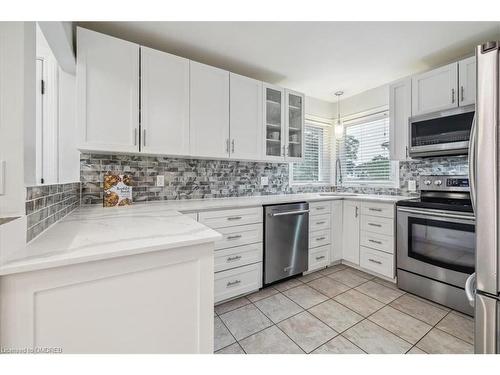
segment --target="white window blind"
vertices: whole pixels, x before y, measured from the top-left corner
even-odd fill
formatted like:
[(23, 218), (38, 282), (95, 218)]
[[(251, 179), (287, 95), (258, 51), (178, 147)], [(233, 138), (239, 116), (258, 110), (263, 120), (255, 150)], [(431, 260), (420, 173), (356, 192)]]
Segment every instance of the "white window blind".
[(332, 152), (332, 132), (331, 126), (317, 122), (310, 121), (306, 121), (304, 132), (304, 160), (298, 163), (294, 163), (291, 167), (291, 175), (292, 183), (331, 183), (331, 168), (332, 164), (331, 160)]
[(338, 147), (342, 170), (341, 173), (341, 185), (358, 184), (364, 184), (393, 185), (397, 179), (397, 163), (390, 162), (389, 155), (389, 119), (388, 112), (385, 111), (377, 114), (361, 117), (353, 120), (344, 122), (344, 134), (338, 143)]

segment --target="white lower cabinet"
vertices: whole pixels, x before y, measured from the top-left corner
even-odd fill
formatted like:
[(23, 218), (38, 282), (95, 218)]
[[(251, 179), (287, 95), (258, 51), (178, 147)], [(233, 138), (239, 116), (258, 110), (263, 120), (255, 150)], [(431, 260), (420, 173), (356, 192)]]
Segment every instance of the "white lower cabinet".
[(344, 201), (343, 210), (343, 223), (342, 246), (342, 259), (359, 266), (359, 245), (360, 223), (360, 202), (354, 201)]
[(311, 202), (309, 205), (310, 214), (309, 219), (309, 244), (308, 267), (308, 272), (323, 268), (330, 264), (331, 240), (332, 227), (331, 224), (331, 201), (321, 201), (319, 202)]
[(214, 300), (217, 303), (234, 297), (239, 295), (257, 290), (262, 286), (262, 262), (257, 263), (232, 269), (215, 273)]
[(342, 258), (342, 244), (343, 222), (343, 200), (337, 200), (332, 202), (331, 216), (332, 240), (330, 256), (330, 262), (340, 261)]
[(310, 250), (309, 251), (308, 261), (309, 267), (308, 271), (311, 271), (328, 266), (330, 262), (329, 261), (330, 245), (321, 246)]
[(263, 257), (263, 214), (262, 207), (252, 207), (248, 208), (217, 210), (202, 212), (198, 214), (199, 221), (217, 231), (223, 235), (223, 239), (215, 243), (214, 263), (215, 303), (219, 303), (256, 290), (262, 287)]
[(368, 270), (372, 271), (389, 278), (394, 278), (394, 255), (390, 254), (380, 251), (361, 246), (360, 251), (360, 266)]

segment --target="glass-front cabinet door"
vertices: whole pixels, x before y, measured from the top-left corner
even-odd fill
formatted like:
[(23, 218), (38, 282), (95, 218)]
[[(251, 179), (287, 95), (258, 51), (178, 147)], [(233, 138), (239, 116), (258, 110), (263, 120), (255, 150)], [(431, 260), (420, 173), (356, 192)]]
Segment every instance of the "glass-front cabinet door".
[(265, 159), (270, 160), (284, 160), (285, 137), (284, 124), (284, 105), (285, 97), (283, 89), (272, 85), (264, 84), (264, 94), (265, 102), (264, 111), (265, 143)]
[(298, 161), (302, 160), (304, 149), (303, 136), (304, 138), (304, 95), (299, 93), (288, 90), (286, 90), (286, 134), (285, 153), (287, 161)]

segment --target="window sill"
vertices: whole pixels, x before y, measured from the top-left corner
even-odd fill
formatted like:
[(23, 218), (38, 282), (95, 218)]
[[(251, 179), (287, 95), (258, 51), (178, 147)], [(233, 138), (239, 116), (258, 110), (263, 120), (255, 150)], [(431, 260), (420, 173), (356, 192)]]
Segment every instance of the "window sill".
[(336, 187), (343, 188), (395, 188), (393, 189), (400, 188), (400, 187), (399, 183), (391, 182), (385, 183), (381, 183), (369, 182), (367, 183), (344, 183), (340, 185), (335, 185)]
[(327, 182), (290, 182), (290, 186), (313, 186), (317, 187), (318, 186), (329, 186), (327, 187), (335, 186), (331, 183)]

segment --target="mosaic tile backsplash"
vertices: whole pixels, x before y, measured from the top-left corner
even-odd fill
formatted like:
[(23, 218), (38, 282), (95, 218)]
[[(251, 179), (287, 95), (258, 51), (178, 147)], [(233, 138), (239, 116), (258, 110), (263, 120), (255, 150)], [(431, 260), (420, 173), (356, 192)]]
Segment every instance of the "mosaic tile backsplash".
[(26, 238), (28, 242), (37, 236), (53, 224), (67, 215), (80, 205), (80, 183), (70, 183), (66, 184), (61, 184), (26, 187), (26, 197), (27, 233)]
[[(165, 200), (215, 198), (298, 193), (303, 192), (331, 191), (331, 186), (327, 185), (317, 186), (291, 186), (289, 182), (289, 165), (284, 163), (243, 162), (239, 161), (219, 160), (184, 159), (150, 156), (114, 155), (82, 153), (80, 158), (82, 190), (82, 204), (102, 204), (102, 183), (104, 174), (109, 171), (132, 175), (136, 184), (133, 188), (133, 202), (139, 202)], [(163, 175), (165, 179), (165, 187), (155, 187), (156, 175)], [(260, 179), (266, 175), (269, 179), (268, 186), (260, 186)]]

